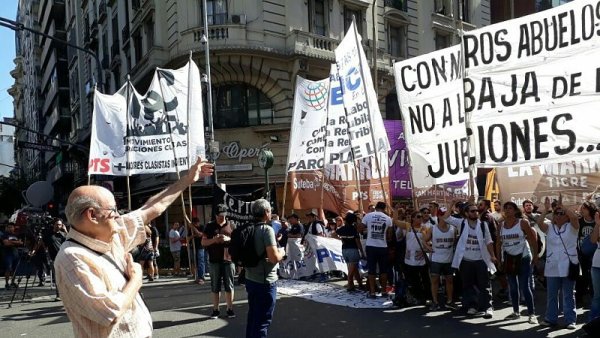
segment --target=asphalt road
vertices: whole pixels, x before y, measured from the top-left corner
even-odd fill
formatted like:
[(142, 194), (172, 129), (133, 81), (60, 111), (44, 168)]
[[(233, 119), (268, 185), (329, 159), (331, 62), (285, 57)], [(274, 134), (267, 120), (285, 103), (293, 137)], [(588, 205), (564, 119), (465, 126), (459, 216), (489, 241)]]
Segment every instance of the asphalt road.
[[(445, 312), (428, 313), (424, 307), (397, 309), (357, 309), (320, 303), (295, 297), (279, 296), (269, 337), (301, 338), (314, 337), (406, 337), (414, 338), (452, 337), (499, 337), (522, 338), (547, 337), (587, 337), (581, 330), (571, 331), (564, 329), (557, 330), (526, 324), (526, 315), (519, 320), (509, 321), (503, 319), (511, 312), (507, 303), (497, 304), (494, 318), (490, 320), (462, 316), (457, 313)], [(247, 303), (243, 286), (236, 286), (235, 309), (238, 318), (232, 319), (223, 318), (215, 319), (208, 318), (212, 310), (209, 285), (199, 286), (186, 280), (161, 278), (158, 283), (146, 284), (143, 288), (144, 296), (153, 316), (155, 337), (244, 337)], [(0, 337), (69, 337), (73, 335), (70, 323), (63, 310), (61, 301), (55, 302), (50, 289), (35, 287), (28, 294), (33, 297), (21, 303), (19, 297), (11, 308), (7, 308), (9, 294), (5, 291), (0, 291)], [(536, 295), (537, 312), (543, 314), (544, 294), (540, 292)], [(585, 313), (578, 309), (579, 321), (584, 323)]]

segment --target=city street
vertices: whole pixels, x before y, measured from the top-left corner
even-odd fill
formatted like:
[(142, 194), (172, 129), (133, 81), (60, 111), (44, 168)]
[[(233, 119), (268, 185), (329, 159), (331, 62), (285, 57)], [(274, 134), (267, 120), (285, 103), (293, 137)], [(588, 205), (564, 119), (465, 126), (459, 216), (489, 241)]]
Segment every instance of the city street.
[[(587, 337), (582, 331), (555, 330), (527, 324), (525, 315), (520, 320), (508, 321), (503, 319), (510, 313), (507, 302), (498, 306), (493, 319), (471, 318), (448, 312), (438, 312), (429, 315), (424, 307), (400, 309), (359, 309), (320, 303), (300, 298), (279, 295), (270, 337), (407, 337), (415, 338), (480, 336), (488, 338), (495, 337), (527, 338), (542, 337)], [(215, 320), (209, 318), (211, 310), (209, 285), (198, 286), (185, 279), (164, 277), (152, 284), (146, 284), (143, 288), (144, 297), (154, 317), (154, 337), (244, 337), (247, 305), (243, 286), (236, 286), (235, 307), (237, 318), (233, 319), (220, 318)], [(0, 319), (2, 323), (2, 337), (40, 337), (44, 336), (59, 337), (73, 336), (71, 326), (62, 308), (62, 302), (55, 302), (52, 291), (47, 287), (35, 288), (27, 294), (33, 297), (25, 302), (15, 302), (11, 309), (6, 308), (11, 297), (6, 290), (0, 291)], [(537, 294), (538, 314), (543, 313), (544, 293)], [(580, 324), (585, 317), (580, 308), (578, 314)], [(340, 288), (343, 282), (337, 281), (333, 285)]]

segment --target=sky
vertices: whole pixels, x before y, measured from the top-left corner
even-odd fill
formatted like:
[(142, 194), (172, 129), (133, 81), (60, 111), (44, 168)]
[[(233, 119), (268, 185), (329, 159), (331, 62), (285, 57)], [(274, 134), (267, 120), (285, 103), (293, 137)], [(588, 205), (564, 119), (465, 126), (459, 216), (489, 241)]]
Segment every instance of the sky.
[[(14, 80), (10, 74), (10, 71), (14, 69), (15, 64), (13, 62), (15, 55), (15, 32), (3, 26), (0, 26), (0, 119), (7, 117), (14, 117), (13, 108), (12, 97), (8, 94), (7, 90), (14, 84)], [(6, 18), (12, 20), (16, 18), (18, 0), (3, 0), (0, 9), (0, 17)]]

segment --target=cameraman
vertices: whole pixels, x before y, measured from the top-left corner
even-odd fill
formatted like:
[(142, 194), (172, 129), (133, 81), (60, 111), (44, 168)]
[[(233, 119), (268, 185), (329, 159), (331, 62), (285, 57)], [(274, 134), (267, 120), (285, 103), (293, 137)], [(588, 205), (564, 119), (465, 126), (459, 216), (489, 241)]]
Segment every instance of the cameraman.
[[(65, 242), (67, 235), (67, 230), (64, 223), (59, 217), (53, 219), (53, 231), (44, 235), (43, 241), (47, 249), (50, 260), (50, 266), (52, 270), (52, 283), (55, 283), (54, 261), (58, 253), (63, 242)], [(57, 290), (57, 299), (58, 297), (58, 288)]]
[[(1, 236), (5, 270), (5, 280), (6, 284), (4, 288), (9, 289), (11, 286), (16, 288), (17, 286), (14, 282), (14, 273), (17, 267), (19, 259), (19, 255), (18, 248), (23, 246), (24, 244), (22, 240), (18, 238), (17, 234), (15, 232), (15, 226), (13, 223), (9, 223), (6, 228), (6, 232)], [(13, 275), (12, 281), (9, 282), (11, 275)]]

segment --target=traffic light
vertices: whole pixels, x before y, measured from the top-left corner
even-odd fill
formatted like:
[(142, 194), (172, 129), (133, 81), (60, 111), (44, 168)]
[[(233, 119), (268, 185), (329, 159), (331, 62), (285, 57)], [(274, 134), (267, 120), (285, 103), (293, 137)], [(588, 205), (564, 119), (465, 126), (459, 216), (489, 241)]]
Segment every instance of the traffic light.
[(45, 211), (49, 213), (51, 216), (56, 217), (58, 216), (58, 209), (56, 204), (52, 201), (50, 202), (48, 202), (45, 209), (46, 209)]

